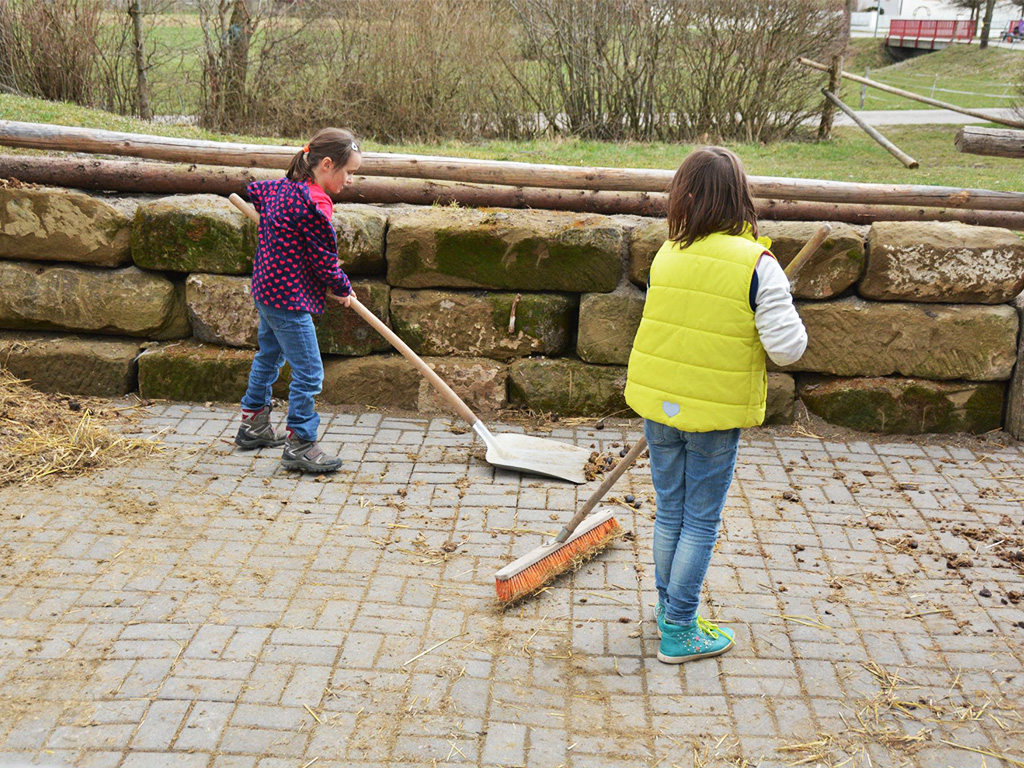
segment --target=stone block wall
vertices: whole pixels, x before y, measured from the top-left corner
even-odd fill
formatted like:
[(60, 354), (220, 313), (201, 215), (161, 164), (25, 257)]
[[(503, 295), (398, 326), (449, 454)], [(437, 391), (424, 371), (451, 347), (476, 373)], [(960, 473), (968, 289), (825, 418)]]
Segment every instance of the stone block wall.
[[(629, 351), (641, 316), (649, 264), (668, 234), (665, 220), (538, 211), (441, 207), (337, 205), (334, 216), (341, 260), (362, 302), (416, 351), (477, 411), (485, 413), (512, 406), (570, 415), (630, 415), (622, 396)], [(110, 197), (60, 189), (0, 187), (0, 364), (44, 390), (113, 396), (136, 390), (145, 398), (232, 402), (241, 398), (256, 341), (257, 319), (248, 290), (256, 228), (223, 198), (214, 195)], [(1018, 437), (1024, 422), (1020, 399), (1017, 298), (1024, 286), (1024, 242), (1009, 230), (953, 224), (884, 222), (866, 228), (840, 224), (793, 286), (810, 339), (807, 355), (795, 365), (769, 372), (769, 422), (789, 422), (797, 400), (833, 423), (879, 432), (987, 431), (1004, 425)], [(323, 402), (443, 412), (445, 405), (414, 369), (354, 313), (331, 301), (316, 323), (326, 371)], [(781, 264), (787, 264), (815, 229), (816, 222), (762, 222)], [(287, 394), (287, 365), (275, 391)]]

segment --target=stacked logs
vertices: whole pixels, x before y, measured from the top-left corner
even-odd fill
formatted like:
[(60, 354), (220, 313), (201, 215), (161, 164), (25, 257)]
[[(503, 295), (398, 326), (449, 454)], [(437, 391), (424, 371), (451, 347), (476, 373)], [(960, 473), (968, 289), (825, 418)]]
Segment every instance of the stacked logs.
[[(165, 194), (206, 192), (219, 194), (242, 193), (249, 180), (280, 177), (298, 148), (194, 140), (0, 120), (0, 144), (20, 148), (138, 158), (132, 161), (28, 154), (0, 155), (0, 177), (30, 183), (86, 189)], [(336, 202), (450, 204), (480, 207), (536, 208), (608, 214), (664, 215), (673, 171), (566, 166), (365, 152), (359, 182), (335, 197)], [(764, 219), (823, 220), (866, 224), (875, 221), (954, 221), (1024, 230), (1024, 193), (921, 185), (870, 184), (753, 176), (749, 177), (759, 215)]]

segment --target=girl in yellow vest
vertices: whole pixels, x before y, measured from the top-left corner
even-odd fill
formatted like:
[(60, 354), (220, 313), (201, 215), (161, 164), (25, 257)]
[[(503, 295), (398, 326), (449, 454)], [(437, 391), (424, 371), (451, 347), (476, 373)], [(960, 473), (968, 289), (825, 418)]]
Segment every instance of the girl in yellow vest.
[(718, 534), (722, 511), (735, 466), (741, 428), (759, 425), (764, 420), (766, 403), (765, 352), (780, 366), (798, 361), (807, 346), (806, 332), (792, 302), (788, 278), (768, 248), (771, 242), (758, 236), (755, 211), (742, 162), (732, 153), (720, 147), (704, 147), (691, 152), (676, 172), (670, 191), (668, 214), (669, 237), (652, 262), (644, 312), (630, 356), (625, 397), (630, 407), (643, 417), (657, 502), (653, 549), (658, 600), (654, 612), (660, 638), (658, 659), (673, 664), (724, 653), (733, 645), (734, 632), (697, 616), (700, 594)]

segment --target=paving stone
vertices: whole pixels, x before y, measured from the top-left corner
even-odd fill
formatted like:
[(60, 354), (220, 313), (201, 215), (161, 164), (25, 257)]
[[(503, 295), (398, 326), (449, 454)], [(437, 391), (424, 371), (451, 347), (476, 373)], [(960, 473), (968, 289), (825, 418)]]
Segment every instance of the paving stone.
[[(1021, 516), (1005, 477), (1024, 475), (1024, 448), (966, 437), (968, 448), (927, 438), (881, 443), (866, 439), (815, 439), (767, 429), (745, 432), (719, 545), (707, 578), (712, 615), (738, 633), (736, 647), (726, 656), (676, 667), (659, 663), (651, 611), (655, 598), (647, 514), (620, 514), (637, 541), (623, 541), (514, 610), (499, 612), (491, 583), (497, 569), (544, 538), (590, 490), (492, 469), (446, 421), (351, 413), (325, 414), (331, 446), (351, 450), (351, 470), (324, 481), (276, 472), (276, 457), (242, 456), (217, 440), (231, 440), (233, 407), (161, 404), (146, 410), (143, 430), (164, 430), (178, 439), (158, 462), (124, 466), (45, 488), (0, 489), (0, 763), (38, 761), (116, 768), (126, 764), (279, 768), (285, 765), (416, 767), (433, 762), (480, 766), (689, 764), (697, 748), (725, 742), (706, 761), (784, 764), (803, 756), (775, 749), (844, 730), (844, 719), (883, 689), (872, 669), (898, 675), (900, 695), (944, 700), (955, 681), (962, 700), (980, 708), (991, 690), (1001, 689), (1011, 709), (993, 713), (1004, 722), (1016, 720), (1024, 684), (1019, 607), (998, 602), (1020, 582), (981, 542), (955, 534), (954, 524), (1015, 538)], [(997, 724), (982, 717), (966, 728), (935, 721), (921, 751), (898, 756), (910, 766), (961, 765), (970, 753), (943, 745), (943, 739), (1020, 757)], [(560, 425), (550, 436), (607, 451), (640, 435), (631, 421), (604, 429)], [(635, 494), (653, 511), (653, 491), (645, 465), (621, 479), (615, 495)], [(958, 571), (947, 569), (944, 552), (968, 554), (977, 562)], [(893, 762), (882, 743), (865, 744), (877, 765)], [(141, 517), (120, 513), (123, 499), (136, 499), (146, 511)], [(921, 723), (907, 717), (890, 725), (913, 736)], [(917, 551), (893, 544), (906, 535), (920, 543)], [(786, 490), (796, 490), (801, 501), (780, 500)]]

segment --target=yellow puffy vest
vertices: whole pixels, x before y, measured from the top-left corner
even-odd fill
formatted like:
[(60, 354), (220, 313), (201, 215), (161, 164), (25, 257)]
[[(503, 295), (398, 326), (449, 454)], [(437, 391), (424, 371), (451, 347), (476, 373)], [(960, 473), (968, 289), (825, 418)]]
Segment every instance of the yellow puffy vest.
[(642, 417), (686, 431), (699, 432), (756, 426), (764, 421), (767, 394), (765, 358), (750, 305), (750, 285), (758, 260), (770, 244), (766, 237), (756, 243), (750, 235), (736, 236), (715, 233), (684, 248), (668, 240), (658, 252), (651, 266), (650, 282), (642, 318), (629, 359), (625, 398), (628, 405)]

